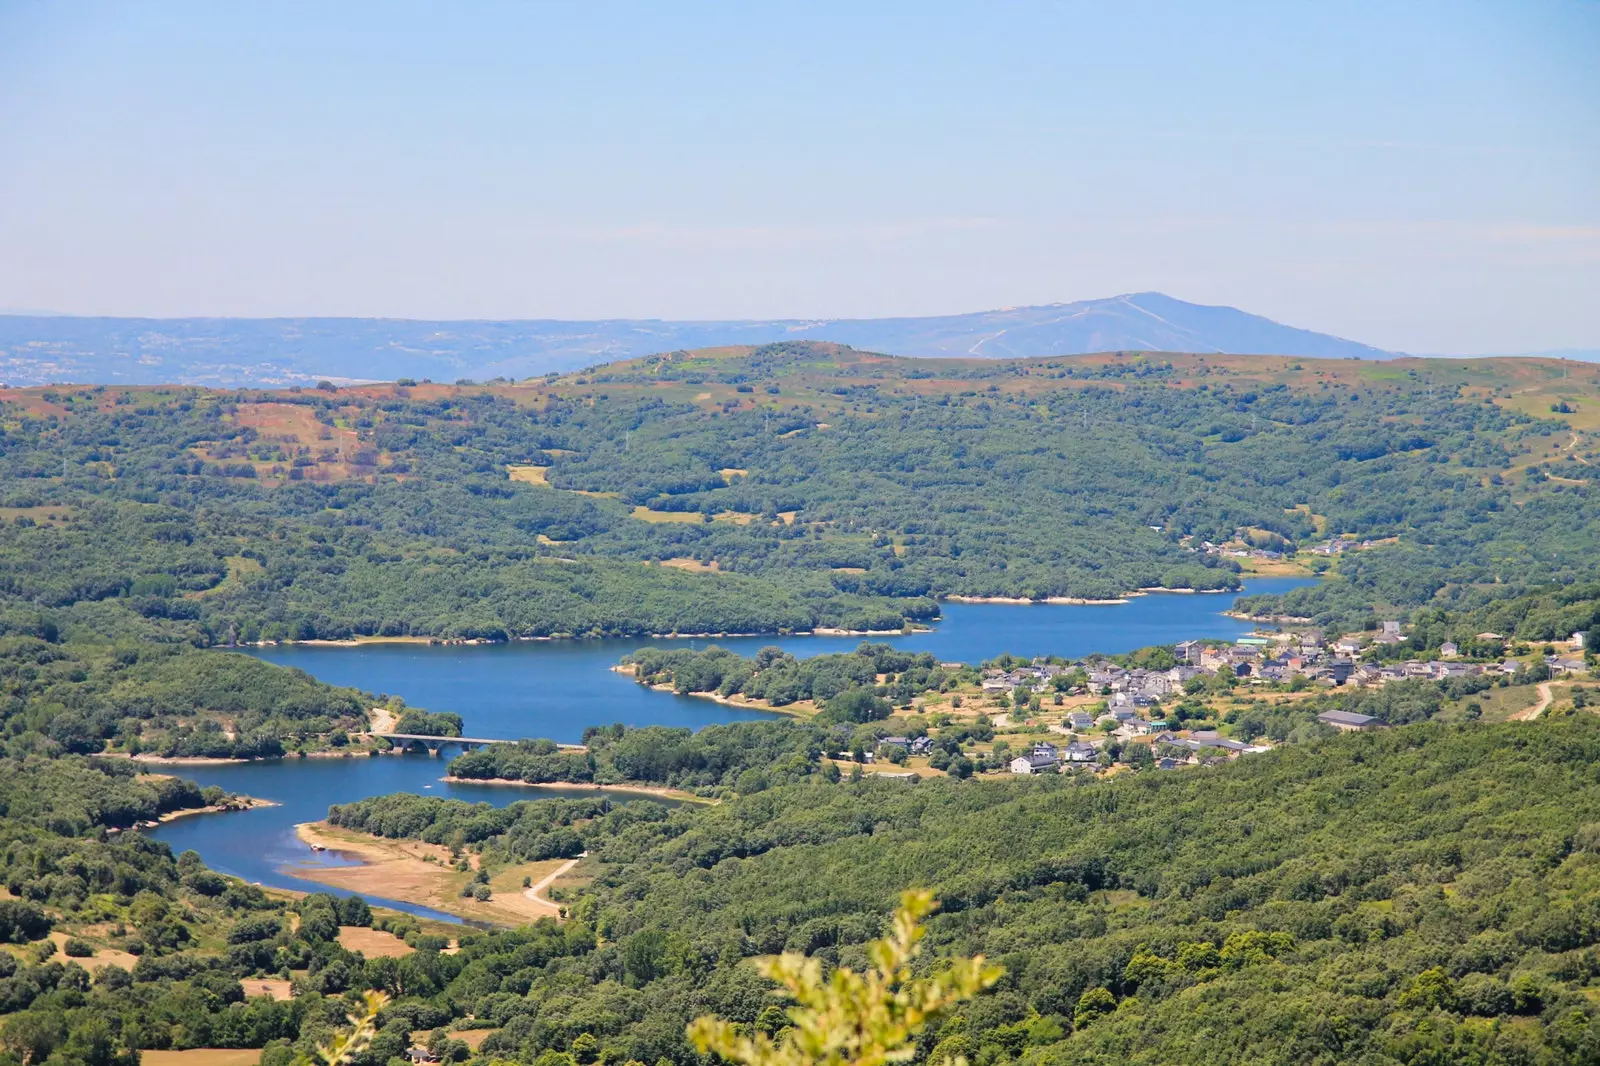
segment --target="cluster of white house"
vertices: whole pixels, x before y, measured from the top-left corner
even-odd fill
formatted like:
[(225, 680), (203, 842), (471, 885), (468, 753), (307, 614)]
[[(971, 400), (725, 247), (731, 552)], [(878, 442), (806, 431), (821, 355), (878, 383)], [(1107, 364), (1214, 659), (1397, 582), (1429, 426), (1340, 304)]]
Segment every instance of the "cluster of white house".
[[(1175, 735), (1157, 713), (1163, 698), (1181, 694), (1189, 680), (1228, 671), (1236, 677), (1261, 682), (1287, 682), (1298, 676), (1325, 684), (1379, 685), (1405, 679), (1444, 680), (1490, 673), (1512, 675), (1528, 666), (1520, 661), (1466, 662), (1457, 660), (1460, 649), (1452, 640), (1441, 644), (1440, 659), (1394, 663), (1357, 662), (1355, 658), (1370, 644), (1397, 644), (1404, 640), (1399, 623), (1390, 621), (1376, 635), (1345, 637), (1328, 644), (1320, 632), (1310, 630), (1285, 637), (1242, 637), (1233, 645), (1195, 640), (1180, 642), (1174, 649), (1178, 664), (1166, 669), (1127, 668), (1103, 658), (1059, 665), (1039, 659), (1029, 664), (987, 671), (981, 683), (984, 691), (1021, 700), (1052, 689), (1105, 694), (1106, 710), (1098, 716), (1082, 709), (1068, 712), (1061, 728), (1083, 735), (1109, 719), (1115, 722), (1111, 735), (1124, 741), (1151, 736), (1157, 748), (1188, 749), (1189, 757), (1176, 752), (1156, 762), (1164, 769), (1190, 761), (1204, 762), (1267, 750), (1266, 746), (1249, 744), (1204, 731)], [(1044, 742), (1009, 762), (1012, 773), (1029, 774), (1098, 765), (1099, 748), (1077, 739), (1063, 748)], [(1379, 718), (1334, 709), (1318, 715), (1319, 722), (1342, 731), (1369, 731), (1385, 726)], [(1585, 672), (1583, 634), (1574, 634), (1568, 643), (1579, 655), (1546, 655), (1543, 661), (1554, 675)], [(1064, 681), (1082, 672), (1082, 688)], [(1499, 635), (1485, 632), (1479, 639), (1488, 640)]]
[[(1180, 693), (1190, 679), (1226, 671), (1241, 679), (1264, 682), (1288, 682), (1299, 676), (1326, 684), (1377, 684), (1411, 678), (1439, 680), (1493, 673), (1512, 675), (1527, 665), (1515, 660), (1496, 662), (1458, 662), (1459, 648), (1454, 641), (1444, 641), (1435, 660), (1380, 664), (1355, 659), (1370, 645), (1398, 644), (1405, 639), (1398, 622), (1388, 621), (1374, 637), (1348, 636), (1329, 643), (1315, 630), (1275, 638), (1247, 636), (1231, 644), (1191, 640), (1174, 645), (1178, 664), (1165, 670), (1126, 668), (1108, 660), (1094, 659), (1063, 665), (1037, 660), (1032, 664), (988, 671), (982, 682), (983, 691), (1018, 696), (1060, 687), (1057, 680), (1082, 670), (1088, 691), (1106, 694), (1110, 711), (1128, 711), (1116, 716), (1123, 722), (1154, 706), (1164, 697)], [(1568, 643), (1579, 655), (1545, 655), (1544, 662), (1553, 674), (1584, 673), (1583, 635), (1576, 632)]]

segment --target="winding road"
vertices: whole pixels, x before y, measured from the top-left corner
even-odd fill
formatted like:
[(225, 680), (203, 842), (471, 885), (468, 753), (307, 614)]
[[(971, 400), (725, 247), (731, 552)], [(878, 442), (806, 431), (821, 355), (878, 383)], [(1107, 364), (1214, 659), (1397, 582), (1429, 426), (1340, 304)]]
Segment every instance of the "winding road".
[(589, 855), (586, 850), (578, 856), (565, 862), (532, 886), (524, 890), (524, 896), (535, 904), (550, 911), (553, 916), (560, 917), (561, 905), (542, 897), (538, 894), (570, 871), (584, 858)]
[(1549, 682), (1542, 682), (1537, 685), (1537, 690), (1539, 694), (1539, 701), (1532, 707), (1516, 712), (1509, 716), (1511, 720), (1522, 721), (1532, 720), (1540, 716), (1553, 702), (1554, 696)]

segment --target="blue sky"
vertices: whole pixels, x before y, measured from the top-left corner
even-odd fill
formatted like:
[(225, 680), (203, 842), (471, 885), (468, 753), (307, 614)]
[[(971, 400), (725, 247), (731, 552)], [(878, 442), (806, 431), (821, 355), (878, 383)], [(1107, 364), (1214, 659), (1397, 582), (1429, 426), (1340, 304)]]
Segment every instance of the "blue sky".
[(764, 317), (935, 314), (1153, 290), (1200, 302), (1226, 304), (1392, 349), (1484, 353), (1600, 345), (1600, 2), (1374, 4), (547, 4), (0, 2), (0, 308), (153, 315), (351, 314), (414, 317)]

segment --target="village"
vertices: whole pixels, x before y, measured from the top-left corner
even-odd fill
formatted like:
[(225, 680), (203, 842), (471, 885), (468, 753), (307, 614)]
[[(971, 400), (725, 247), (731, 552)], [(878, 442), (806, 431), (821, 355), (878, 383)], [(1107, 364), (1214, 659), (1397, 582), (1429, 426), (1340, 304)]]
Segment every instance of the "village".
[[(1456, 641), (1444, 640), (1430, 659), (1398, 657), (1409, 639), (1400, 622), (1386, 621), (1376, 630), (1332, 638), (1313, 628), (1249, 634), (1234, 641), (1187, 640), (1143, 656), (1073, 660), (1041, 657), (1027, 662), (1000, 660), (978, 670), (979, 719), (994, 731), (988, 741), (963, 748), (975, 772), (1028, 775), (1068, 772), (1116, 772), (1130, 768), (1174, 769), (1215, 764), (1270, 750), (1282, 740), (1229, 728), (1229, 715), (1215, 704), (1293, 705), (1323, 693), (1371, 688), (1407, 681), (1458, 682), (1451, 690), (1474, 693), (1515, 684), (1538, 689), (1538, 711), (1550, 702), (1544, 680), (1580, 678), (1590, 673), (1583, 634), (1575, 633), (1560, 646), (1508, 649), (1500, 633), (1476, 634), (1468, 655)], [(908, 735), (884, 735), (856, 762), (876, 763), (879, 776), (913, 777), (924, 760), (941, 771), (942, 737), (960, 715), (935, 714), (931, 721), (944, 726), (936, 737), (919, 728)], [(1324, 709), (1306, 718), (1325, 730), (1362, 733), (1387, 727), (1383, 718), (1339, 709)], [(959, 663), (943, 663), (946, 669), (970, 669)], [(975, 710), (958, 696), (952, 705)], [(1200, 714), (1187, 729), (1184, 719)]]

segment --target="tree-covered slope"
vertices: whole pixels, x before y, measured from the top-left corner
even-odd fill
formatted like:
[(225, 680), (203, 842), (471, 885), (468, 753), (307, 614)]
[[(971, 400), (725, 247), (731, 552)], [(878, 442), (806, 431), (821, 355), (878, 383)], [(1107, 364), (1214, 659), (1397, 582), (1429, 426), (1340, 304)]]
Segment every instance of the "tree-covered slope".
[[(653, 817), (570, 811), (599, 860), (596, 880), (572, 904), (578, 920), (601, 936), (589, 956), (517, 978), (515, 999), (503, 996), (506, 946), (487, 936), (469, 947), (476, 1010), (494, 1010), (503, 1027), (486, 1048), (530, 1060), (589, 1031), (609, 1056), (684, 1061), (681, 1024), (706, 1009), (755, 1024), (766, 1002), (748, 982), (742, 959), (788, 949), (854, 964), (901, 888), (927, 885), (945, 902), (930, 935), (940, 953), (988, 955), (1008, 968), (1001, 986), (923, 1040), (924, 1054), (966, 1053), (976, 1063), (1281, 1063), (1592, 1062), (1600, 1051), (1600, 1023), (1592, 992), (1600, 933), (1600, 723), (1588, 716), (1535, 726), (1417, 726), (1290, 747), (1210, 771), (1125, 775), (1106, 781), (808, 783)], [(350, 822), (425, 835), (433, 824), (487, 856), (520, 856), (558, 830), (547, 810), (492, 812), (450, 800), (366, 800)]]
[(29, 618), (41, 608), (105, 633), (129, 626), (128, 612), (193, 641), (374, 634), (469, 636), (890, 628), (935, 615), (938, 595), (1109, 598), (1144, 587), (1237, 588), (1241, 564), (1206, 541), (1291, 553), (1342, 533), (1375, 546), (1344, 553), (1324, 587), (1255, 607), (1345, 624), (1478, 593), (1588, 575), (1599, 540), (1588, 456), (1600, 381), (1543, 360), (1357, 362), (1186, 356), (991, 361), (890, 359), (828, 345), (792, 344), (658, 356), (515, 385), (446, 386), (419, 384), (265, 393), (106, 389), (8, 391), (0, 395), (0, 461), (6, 522), (0, 533), (0, 598)]

